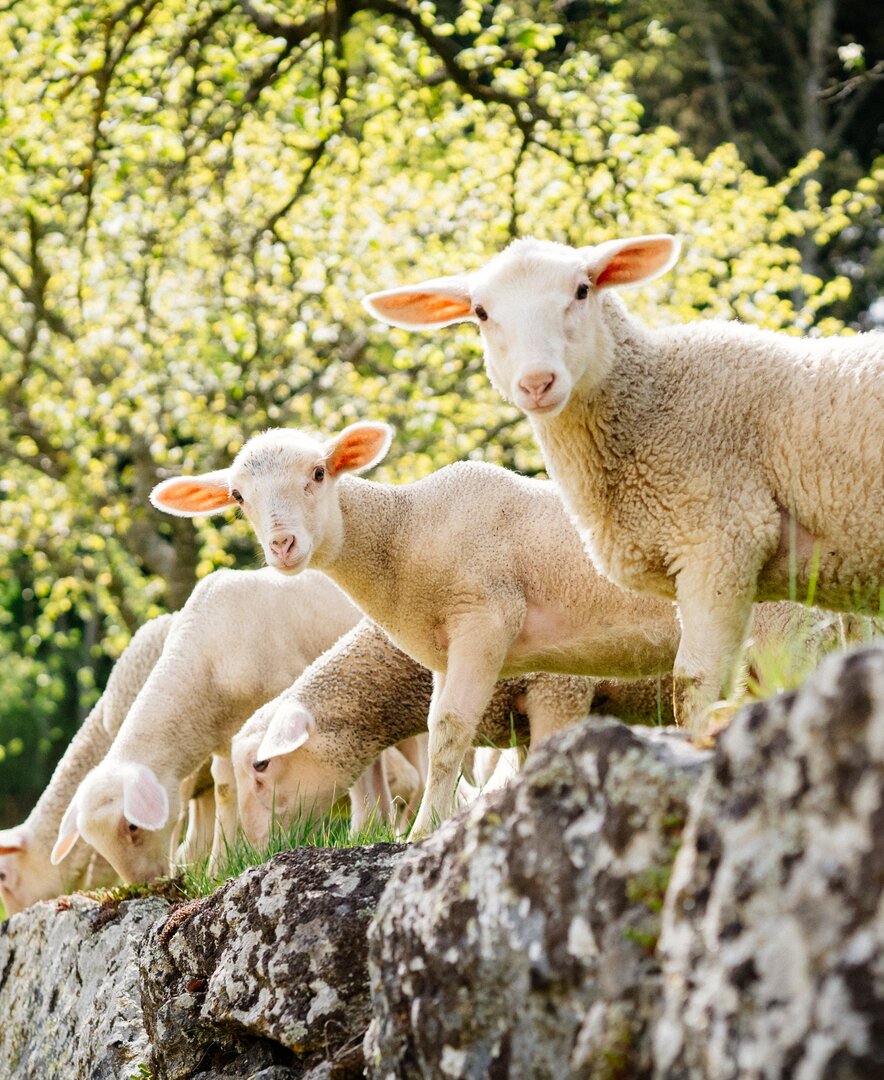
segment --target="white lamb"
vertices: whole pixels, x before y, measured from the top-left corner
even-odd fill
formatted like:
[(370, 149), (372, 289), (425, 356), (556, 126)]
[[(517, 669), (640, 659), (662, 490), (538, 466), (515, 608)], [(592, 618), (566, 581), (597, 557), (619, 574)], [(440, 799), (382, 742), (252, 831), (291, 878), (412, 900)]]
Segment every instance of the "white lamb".
[(47, 900), (79, 888), (95, 887), (116, 880), (116, 874), (103, 858), (84, 846), (71, 856), (63, 868), (51, 864), (50, 856), (65, 811), (82, 778), (103, 759), (115, 734), (158, 659), (173, 622), (173, 615), (164, 615), (152, 620), (139, 629), (114, 665), (102, 696), (85, 719), (59, 762), (45, 790), (27, 818), (21, 825), (0, 832), (0, 891), (7, 913), (11, 915), (40, 900)]
[(884, 334), (803, 340), (730, 322), (706, 321), (654, 331), (630, 317), (611, 287), (645, 282), (673, 266), (679, 247), (671, 236), (648, 236), (580, 248), (536, 240), (518, 240), (479, 271), (372, 294), (363, 303), (374, 316), (395, 326), (424, 329), (472, 319), (481, 327), (489, 376), (499, 391), (525, 411), (596, 566), (621, 586), (677, 601), (683, 630), (673, 673), (676, 719), (696, 728), (725, 685), (746, 630), (753, 600), (798, 597), (835, 610), (884, 611)]
[[(170, 838), (181, 807), (181, 784), (212, 755), (229, 755), (230, 739), (258, 706), (291, 684), (303, 669), (359, 620), (359, 611), (327, 577), (314, 572), (293, 581), (266, 570), (248, 572), (219, 571), (200, 582), (175, 620), (162, 655), (128, 713), (103, 761), (82, 780), (61, 822), (51, 860), (57, 864), (69, 853), (80, 836), (105, 858), (126, 882), (148, 880), (168, 873)], [(231, 837), (236, 825), (234, 792), (222, 790), (227, 778), (216, 760), (216, 799), (223, 819), (220, 831)]]
[[(367, 617), (304, 671), (292, 686), (250, 718), (231, 743), (241, 825), (246, 836), (256, 847), (266, 844), (273, 820), (285, 821), (301, 811), (309, 815), (323, 813), (385, 749), (426, 731), (432, 688), (432, 673), (398, 649), (382, 629)], [(628, 709), (632, 712), (634, 686), (644, 687), (649, 713), (656, 696), (656, 686), (644, 680), (631, 684), (539, 672), (499, 682), (473, 736), (477, 744), (510, 747), (513, 742), (534, 744), (547, 734), (585, 717), (592, 710), (594, 694), (600, 694), (608, 712), (617, 713), (618, 691), (627, 688)], [(503, 768), (490, 782), (494, 786), (506, 772)]]
[(384, 424), (355, 423), (324, 443), (297, 431), (271, 430), (248, 441), (229, 468), (201, 476), (166, 480), (150, 494), (155, 506), (185, 517), (240, 506), (257, 533), (269, 565), (293, 575), (312, 565), (330, 575), (411, 657), (436, 674), (429, 720), (430, 743), (427, 790), (413, 834), (424, 835), (451, 810), (457, 772), (499, 678), (538, 670), (605, 677), (633, 678), (669, 672), (678, 646), (679, 630), (671, 602), (618, 589), (595, 570), (552, 482), (530, 480), (495, 466), (473, 462), (451, 465), (418, 482), (396, 486), (369, 482), (350, 475), (379, 462), (389, 446), (392, 431)]

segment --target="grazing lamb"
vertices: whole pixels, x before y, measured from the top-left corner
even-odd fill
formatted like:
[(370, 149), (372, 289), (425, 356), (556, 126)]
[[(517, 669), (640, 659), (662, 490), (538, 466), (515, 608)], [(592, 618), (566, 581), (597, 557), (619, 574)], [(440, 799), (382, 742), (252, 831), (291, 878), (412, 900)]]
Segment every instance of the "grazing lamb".
[[(303, 672), (294, 685), (259, 710), (233, 739), (232, 754), (241, 825), (246, 836), (256, 847), (267, 843), (272, 819), (285, 821), (301, 810), (314, 814), (323, 813), (388, 746), (426, 731), (432, 688), (432, 673), (397, 648), (383, 630), (367, 617)], [(474, 742), (504, 747), (530, 740), (532, 745), (551, 732), (585, 717), (592, 710), (594, 694), (600, 693), (610, 713), (617, 713), (618, 691), (627, 687), (628, 710), (634, 707), (631, 684), (539, 672), (499, 682), (473, 736)], [(648, 704), (655, 700), (656, 685), (644, 679), (637, 684), (649, 690)]]
[[(126, 882), (146, 880), (169, 873), (169, 840), (181, 806), (181, 783), (212, 755), (228, 755), (230, 739), (258, 706), (291, 684), (301, 671), (357, 621), (360, 613), (331, 581), (316, 572), (291, 581), (267, 570), (245, 572), (221, 570), (201, 581), (177, 616), (162, 655), (128, 713), (104, 760), (82, 780), (61, 822), (51, 860), (57, 864), (71, 851), (79, 835), (104, 857)], [(220, 791), (221, 808), (233, 806), (232, 793)], [(228, 836), (234, 827), (227, 816)]]
[(622, 587), (678, 601), (682, 632), (673, 674), (676, 718), (696, 729), (726, 683), (756, 599), (807, 597), (820, 606), (875, 614), (884, 610), (884, 334), (806, 340), (727, 322), (707, 321), (653, 331), (630, 316), (611, 288), (644, 282), (671, 268), (678, 254), (677, 240), (666, 235), (614, 241), (578, 249), (546, 241), (518, 240), (477, 272), (372, 294), (363, 301), (370, 313), (394, 326), (425, 329), (470, 319), (480, 324), (489, 376), (499, 391), (525, 411), (596, 567)]
[(260, 539), (268, 564), (292, 575), (312, 565), (326, 572), (413, 658), (436, 674), (429, 720), (430, 743), (427, 793), (414, 827), (418, 836), (430, 832), (434, 818), (450, 812), (458, 769), (499, 678), (540, 670), (603, 677), (635, 678), (669, 672), (678, 647), (679, 629), (671, 602), (622, 590), (596, 572), (552, 482), (524, 478), (499, 467), (480, 463), (455, 463), (413, 484), (385, 485), (349, 475), (375, 464), (385, 453), (392, 435), (387, 425), (357, 422), (324, 443), (298, 431), (272, 430), (249, 440), (229, 468), (202, 476), (166, 480), (151, 493), (154, 506), (187, 517), (240, 505)]
[(114, 871), (99, 855), (84, 846), (62, 868), (51, 863), (50, 857), (64, 812), (84, 775), (104, 758), (113, 737), (160, 656), (165, 641), (173, 624), (173, 615), (164, 615), (152, 620), (139, 629), (113, 667), (103, 694), (81, 725), (57, 766), (45, 790), (27, 818), (20, 826), (0, 832), (0, 893), (8, 914), (13, 914), (40, 900), (47, 900), (79, 888), (97, 887), (117, 879)]

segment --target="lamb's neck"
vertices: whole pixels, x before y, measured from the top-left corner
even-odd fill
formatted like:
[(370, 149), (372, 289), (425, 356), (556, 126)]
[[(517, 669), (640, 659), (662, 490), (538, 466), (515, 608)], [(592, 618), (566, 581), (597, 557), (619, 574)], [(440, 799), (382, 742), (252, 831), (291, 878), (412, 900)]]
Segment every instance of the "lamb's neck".
[(656, 342), (653, 332), (631, 318), (617, 297), (608, 294), (602, 301), (602, 329), (594, 344), (596, 356), (588, 358), (586, 373), (576, 384), (564, 409), (556, 416), (529, 417), (550, 475), (557, 482), (569, 508), (577, 495), (582, 506), (604, 506), (611, 493), (612, 475), (621, 461), (631, 453), (633, 441), (644, 425), (643, 414), (650, 404), (644, 390), (652, 381), (648, 369), (655, 361)]
[(149, 766), (161, 781), (171, 784), (179, 782), (199, 768), (209, 756), (224, 744), (219, 734), (229, 722), (229, 702), (214, 696), (200, 674), (176, 655), (161, 658), (124, 721), (107, 755), (107, 760), (133, 761)]
[(49, 783), (29, 815), (26, 822), (34, 829), (34, 834), (51, 845), (55, 841), (61, 819), (83, 776), (103, 758), (111, 744), (111, 740), (104, 730), (100, 720), (104, 700), (100, 698), (75, 735), (65, 754), (59, 762)]
[(332, 551), (320, 553), (320, 557), (314, 560), (314, 565), (326, 573), (371, 617), (378, 618), (390, 596), (396, 564), (392, 549), (407, 512), (405, 488), (345, 476), (337, 483), (341, 518), (341, 533)]

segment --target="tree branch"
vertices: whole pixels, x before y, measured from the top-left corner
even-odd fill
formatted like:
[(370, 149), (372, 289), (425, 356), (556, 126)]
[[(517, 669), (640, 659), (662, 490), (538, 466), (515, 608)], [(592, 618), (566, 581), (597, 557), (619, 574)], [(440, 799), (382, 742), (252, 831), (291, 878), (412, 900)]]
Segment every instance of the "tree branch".
[(267, 13), (261, 11), (249, 0), (240, 0), (240, 5), (244, 13), (258, 30), (268, 36), (283, 39), (291, 49), (298, 45), (307, 38), (323, 31), (326, 20), (325, 12), (310, 17), (298, 23), (282, 23)]

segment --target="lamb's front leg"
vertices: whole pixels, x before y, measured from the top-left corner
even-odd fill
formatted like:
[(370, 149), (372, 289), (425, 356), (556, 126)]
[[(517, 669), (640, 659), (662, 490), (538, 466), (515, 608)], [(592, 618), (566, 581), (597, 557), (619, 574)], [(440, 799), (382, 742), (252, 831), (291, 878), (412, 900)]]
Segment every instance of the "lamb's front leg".
[(726, 694), (747, 632), (755, 593), (755, 580), (740, 580), (734, 573), (721, 572), (713, 576), (706, 573), (706, 565), (681, 571), (677, 579), (676, 592), (682, 631), (673, 671), (673, 705), (676, 722), (692, 732), (703, 732), (709, 707)]
[(434, 688), (428, 720), (429, 736), (429, 765), (425, 795), (409, 838), (416, 839), (426, 836), (455, 810), (455, 791), (457, 779), (465, 753), (473, 743), (480, 720), (490, 701), (506, 655), (510, 638), (503, 636), (499, 627), (492, 630), (486, 628), (464, 633), (449, 643), (447, 673), (434, 675)]
[(379, 756), (365, 771), (350, 789), (351, 819), (351, 836), (355, 836), (372, 821), (375, 816), (386, 822), (391, 822), (394, 815), (393, 798), (388, 782), (383, 756)]
[(219, 873), (228, 849), (233, 845), (238, 825), (238, 813), (235, 776), (231, 759), (228, 755), (215, 754), (212, 758), (211, 771), (214, 784), (214, 826), (209, 869), (210, 873)]

